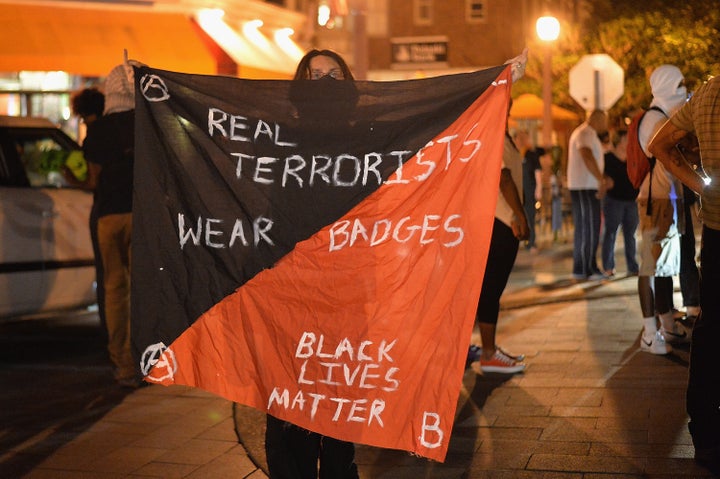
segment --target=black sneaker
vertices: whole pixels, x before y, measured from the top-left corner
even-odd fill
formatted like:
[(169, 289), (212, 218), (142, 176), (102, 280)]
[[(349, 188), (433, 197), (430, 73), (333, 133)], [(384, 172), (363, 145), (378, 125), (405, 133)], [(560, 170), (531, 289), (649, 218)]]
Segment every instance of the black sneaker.
[(471, 363), (479, 361), (482, 350), (482, 348), (476, 345), (470, 345), (468, 351), (465, 367), (466, 369), (470, 367)]
[(671, 330), (666, 330), (665, 327), (661, 328), (661, 333), (667, 342), (673, 344), (682, 344), (689, 343), (691, 338), (691, 331), (688, 329), (678, 321), (675, 321)]

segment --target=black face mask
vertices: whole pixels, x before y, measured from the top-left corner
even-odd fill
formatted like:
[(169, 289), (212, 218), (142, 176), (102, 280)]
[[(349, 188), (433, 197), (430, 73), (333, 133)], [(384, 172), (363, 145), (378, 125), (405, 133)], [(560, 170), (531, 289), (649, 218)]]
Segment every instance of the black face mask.
[(301, 121), (319, 123), (337, 124), (350, 121), (358, 101), (359, 95), (354, 81), (337, 80), (328, 75), (326, 75), (317, 80), (301, 80), (292, 82), (289, 93), (290, 100), (295, 107)]

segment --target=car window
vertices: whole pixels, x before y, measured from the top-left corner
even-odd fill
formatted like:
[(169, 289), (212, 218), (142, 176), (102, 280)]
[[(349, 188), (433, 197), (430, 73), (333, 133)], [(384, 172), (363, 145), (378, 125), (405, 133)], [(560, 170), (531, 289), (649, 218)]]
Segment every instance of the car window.
[(60, 171), (68, 152), (64, 150), (53, 140), (47, 137), (39, 137), (37, 138), (24, 138), (17, 142), (17, 146), (21, 161), (24, 167), (31, 186), (38, 187), (54, 186), (58, 187), (67, 185)]
[(20, 163), (17, 150), (15, 143), (5, 132), (0, 130), (0, 186), (16, 186), (25, 187), (29, 186), (29, 182), (26, 176), (24, 169)]
[(61, 173), (61, 168), (68, 165), (77, 176), (83, 176), (86, 172), (86, 164), (81, 151), (73, 148), (62, 137), (58, 137), (57, 132), (51, 131), (28, 129), (15, 129), (11, 134), (17, 154), (30, 186), (35, 187), (66, 187), (70, 186)]
[(2, 147), (0, 149), (0, 185), (10, 184), (11, 173), (10, 166), (10, 161)]

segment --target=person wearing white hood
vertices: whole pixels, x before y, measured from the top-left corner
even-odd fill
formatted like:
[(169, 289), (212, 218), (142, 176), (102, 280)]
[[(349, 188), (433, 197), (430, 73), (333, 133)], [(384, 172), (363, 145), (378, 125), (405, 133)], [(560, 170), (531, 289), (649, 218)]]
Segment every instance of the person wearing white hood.
[(88, 126), (86, 139), (83, 144), (83, 151), (89, 167), (88, 181), (95, 190), (98, 207), (98, 240), (104, 273), (105, 301), (105, 314), (108, 333), (108, 353), (115, 367), (114, 375), (118, 384), (124, 387), (136, 387), (140, 385), (140, 377), (131, 353), (130, 334), (130, 260), (131, 252), (133, 171), (134, 151), (134, 91), (133, 70), (126, 64), (120, 64), (111, 70), (106, 78), (104, 86), (105, 100), (105, 110), (101, 117)]
[[(640, 267), (638, 281), (638, 292), (644, 323), (640, 344), (641, 350), (656, 354), (666, 354), (672, 351), (671, 343), (689, 342), (689, 332), (674, 318), (672, 277), (680, 273), (680, 235), (683, 225), (682, 185), (661, 163), (653, 161), (654, 165), (643, 182), (637, 199), (640, 219), (641, 244), (640, 249)], [(648, 146), (652, 138), (671, 114), (684, 104), (687, 98), (683, 73), (675, 66), (666, 64), (655, 68), (650, 77), (653, 100), (638, 129), (638, 140), (646, 155), (651, 158)]]

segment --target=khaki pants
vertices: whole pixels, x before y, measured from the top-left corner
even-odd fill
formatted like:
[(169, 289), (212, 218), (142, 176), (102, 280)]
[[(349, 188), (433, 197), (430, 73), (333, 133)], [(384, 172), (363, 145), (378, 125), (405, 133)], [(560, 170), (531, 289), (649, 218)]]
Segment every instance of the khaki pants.
[(132, 217), (131, 213), (101, 216), (98, 222), (98, 240), (101, 253), (104, 275), (105, 299), (105, 311), (108, 334), (108, 350), (110, 358), (116, 368), (115, 376), (117, 380), (134, 378), (137, 374), (131, 351), (130, 334), (130, 272)]

